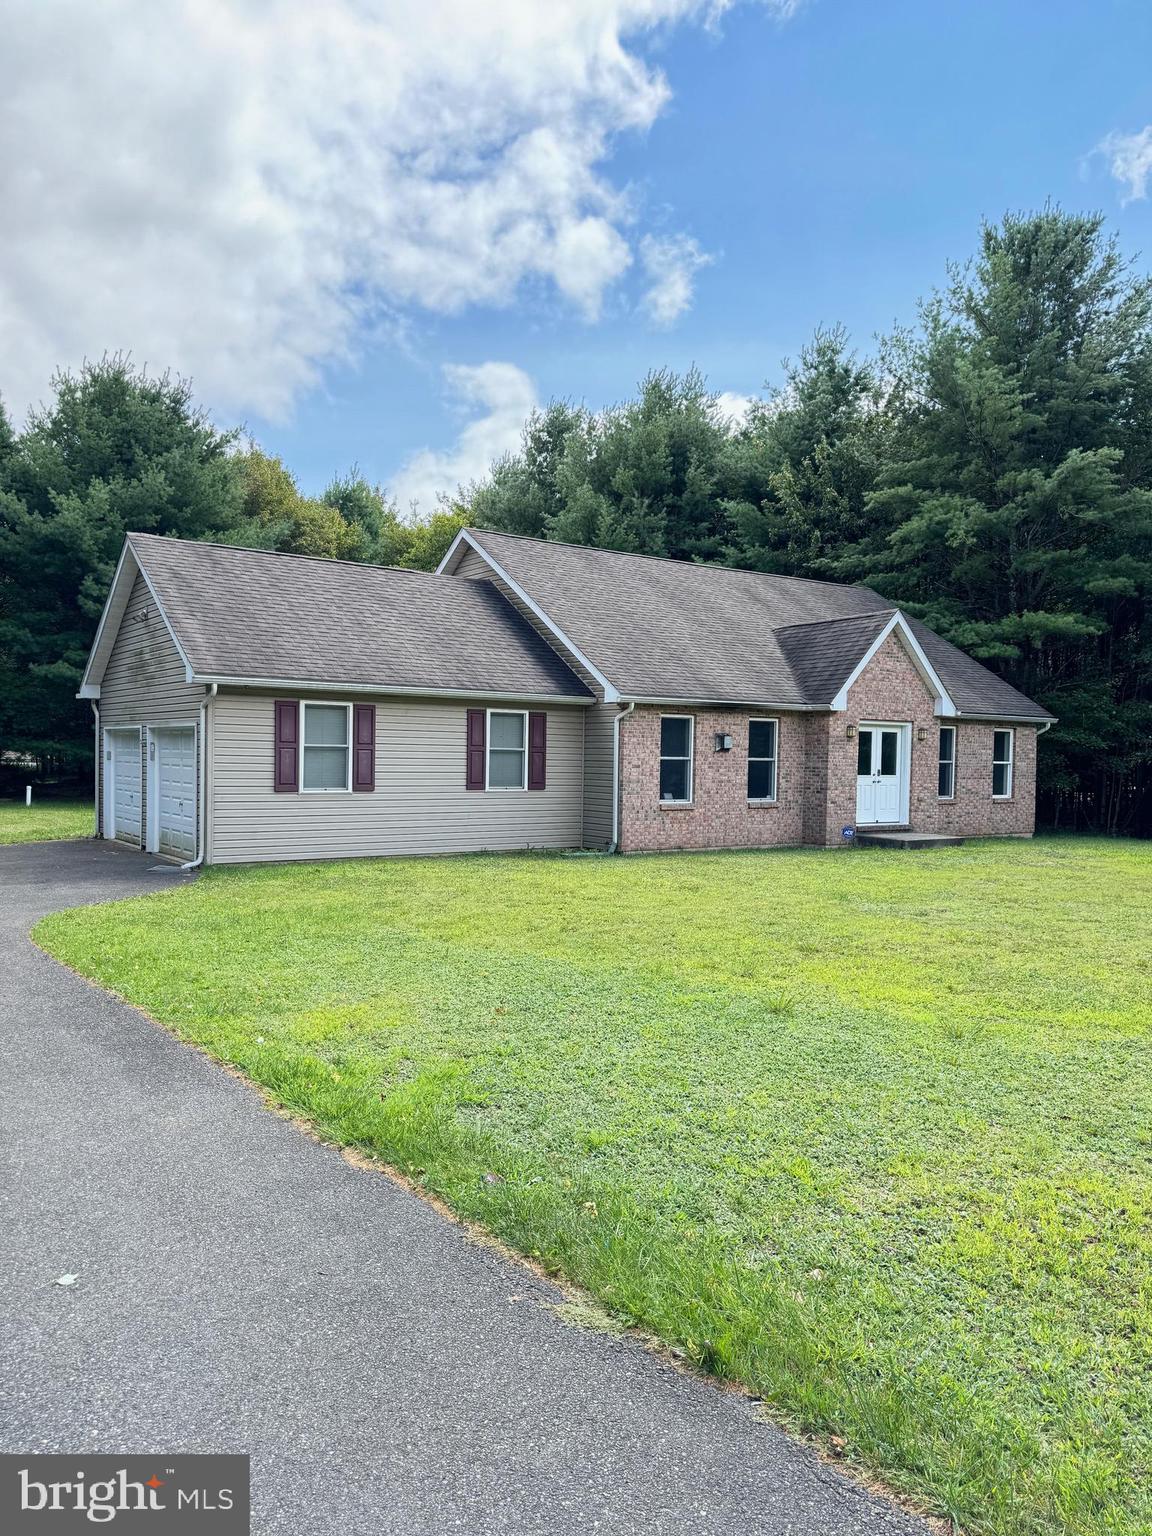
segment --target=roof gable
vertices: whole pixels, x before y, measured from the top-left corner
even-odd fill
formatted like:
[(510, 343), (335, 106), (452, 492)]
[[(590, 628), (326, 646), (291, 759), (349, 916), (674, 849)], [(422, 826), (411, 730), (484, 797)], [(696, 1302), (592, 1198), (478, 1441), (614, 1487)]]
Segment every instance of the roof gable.
[[(590, 691), (490, 582), (446, 582), (426, 573), (130, 533), (121, 565), (138, 564), (187, 663), (190, 680), (523, 698), (591, 700)], [(98, 687), (101, 660), (95, 645), (87, 682)], [(116, 608), (111, 595), (105, 615), (111, 623)]]
[(937, 698), (940, 712), (1013, 719), (1051, 720), (1047, 711), (923, 625), (899, 613), (872, 589), (538, 540), (473, 528), (461, 532), (439, 569), (451, 575), (466, 548), (473, 548), (524, 598), (562, 645), (604, 680), (606, 697), (684, 703), (745, 703), (795, 709), (843, 708), (840, 696), (854, 666), (866, 664), (868, 647), (882, 640), (884, 626), (897, 627), (910, 654)]

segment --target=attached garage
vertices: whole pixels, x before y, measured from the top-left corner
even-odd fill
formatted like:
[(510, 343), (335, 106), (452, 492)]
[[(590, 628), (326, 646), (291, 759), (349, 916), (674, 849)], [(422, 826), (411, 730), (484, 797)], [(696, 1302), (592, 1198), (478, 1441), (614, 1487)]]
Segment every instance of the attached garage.
[(141, 732), (139, 727), (108, 728), (104, 734), (104, 811), (103, 824), (105, 837), (139, 846), (143, 838), (142, 809), (143, 805), (142, 780)]
[(149, 728), (149, 851), (188, 861), (195, 856), (197, 824), (197, 772), (196, 729), (192, 724)]

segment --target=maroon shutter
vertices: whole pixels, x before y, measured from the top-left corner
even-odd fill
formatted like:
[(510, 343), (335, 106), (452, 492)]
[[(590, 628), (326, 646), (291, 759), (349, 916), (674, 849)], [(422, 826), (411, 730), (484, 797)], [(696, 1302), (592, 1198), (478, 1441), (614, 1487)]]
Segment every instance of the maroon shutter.
[(486, 779), (485, 754), (486, 750), (486, 712), (482, 709), (468, 709), (467, 714), (466, 786), (467, 790), (484, 790)]
[(544, 711), (529, 713), (529, 742), (528, 789), (543, 791), (546, 786), (546, 756), (547, 716)]
[(376, 707), (369, 704), (355, 704), (353, 708), (354, 736), (353, 791), (370, 792), (374, 790), (375, 772)]
[(276, 792), (296, 792), (298, 788), (298, 758), (299, 704), (297, 700), (277, 700), (274, 705), (275, 723), (275, 753), (274, 788)]

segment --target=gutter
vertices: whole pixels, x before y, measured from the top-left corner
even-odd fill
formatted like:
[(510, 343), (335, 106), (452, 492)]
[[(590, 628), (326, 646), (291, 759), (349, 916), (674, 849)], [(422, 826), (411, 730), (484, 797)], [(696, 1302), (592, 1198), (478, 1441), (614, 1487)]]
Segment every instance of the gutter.
[(94, 766), (94, 839), (99, 839), (101, 830), (101, 754), (102, 750), (101, 739), (99, 705), (96, 699), (90, 699), (94, 720), (94, 737), (95, 743)]
[(613, 722), (613, 798), (612, 839), (606, 853), (614, 854), (618, 851), (619, 831), (619, 766), (620, 744), (620, 727), (622, 720), (632, 713), (636, 706), (636, 700), (631, 700), (626, 707), (615, 715)]
[(317, 692), (336, 697), (346, 694), (367, 694), (374, 697), (405, 697), (477, 700), (589, 707), (597, 702), (593, 694), (570, 695), (482, 690), (448, 689), (414, 686), (391, 686), (374, 683), (360, 683), (303, 679), (285, 679), (197, 673), (188, 678), (190, 682), (210, 686), (215, 690), (218, 685), (241, 689), (275, 690), (294, 693)]
[(202, 865), (206, 851), (207, 811), (207, 752), (206, 731), (207, 707), (210, 700), (217, 695), (218, 686), (214, 681), (208, 687), (199, 709), (198, 744), (199, 752), (198, 785), (198, 843), (196, 856), (191, 860), (179, 866), (181, 871), (190, 871)]

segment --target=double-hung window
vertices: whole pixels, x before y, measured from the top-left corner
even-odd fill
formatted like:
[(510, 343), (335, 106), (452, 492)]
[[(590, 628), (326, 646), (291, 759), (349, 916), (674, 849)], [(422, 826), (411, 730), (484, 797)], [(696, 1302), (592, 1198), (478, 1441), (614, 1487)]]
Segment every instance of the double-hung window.
[(487, 788), (501, 790), (524, 790), (527, 786), (527, 712), (521, 711), (489, 710), (488, 718)]
[(659, 792), (661, 803), (686, 804), (692, 801), (694, 718), (690, 716), (663, 716), (660, 723), (660, 751)]
[(952, 726), (943, 726), (939, 731), (938, 770), (938, 796), (942, 799), (953, 799), (955, 794), (956, 748), (956, 729)]
[(992, 798), (1010, 798), (1013, 791), (1014, 763), (1014, 733), (1011, 729), (993, 731)]
[(313, 792), (336, 791), (351, 791), (351, 768), (350, 727), (351, 705), (303, 702), (301, 706), (301, 761), (300, 790)]
[(777, 778), (777, 748), (778, 728), (776, 719), (749, 719), (747, 778), (747, 799), (753, 802), (775, 801)]

